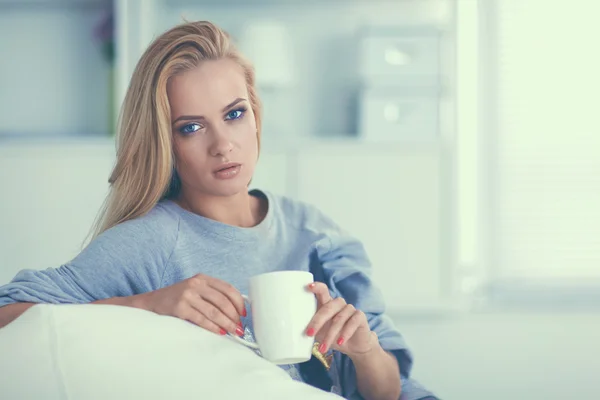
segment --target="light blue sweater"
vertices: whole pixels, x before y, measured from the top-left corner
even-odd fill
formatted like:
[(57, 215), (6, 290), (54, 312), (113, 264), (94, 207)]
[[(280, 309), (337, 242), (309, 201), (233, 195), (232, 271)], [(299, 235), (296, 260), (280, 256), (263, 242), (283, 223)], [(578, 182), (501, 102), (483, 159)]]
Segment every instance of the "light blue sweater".
[[(337, 225), (312, 206), (265, 192), (253, 191), (253, 195), (267, 197), (269, 209), (264, 220), (253, 228), (242, 228), (228, 225), (188, 212), (169, 199), (162, 201), (145, 216), (119, 224), (100, 235), (74, 259), (58, 268), (43, 270), (23, 270), (8, 284), (0, 287), (0, 306), (16, 302), (51, 303), (85, 303), (117, 296), (128, 296), (155, 290), (201, 273), (229, 282), (244, 294), (248, 294), (248, 281), (251, 276), (266, 272), (284, 270), (301, 270), (313, 272), (315, 280), (327, 283), (333, 297), (343, 296), (347, 302), (366, 313), (371, 329), (377, 333), (382, 347), (394, 353), (398, 359), (403, 377), (408, 377), (412, 361), (402, 337), (384, 313), (384, 305), (380, 291), (373, 286), (370, 263), (360, 242), (344, 233)], [(329, 370), (334, 387), (348, 398), (358, 397), (354, 367), (347, 356), (334, 352), (334, 367)], [(246, 322), (251, 328), (251, 315)]]

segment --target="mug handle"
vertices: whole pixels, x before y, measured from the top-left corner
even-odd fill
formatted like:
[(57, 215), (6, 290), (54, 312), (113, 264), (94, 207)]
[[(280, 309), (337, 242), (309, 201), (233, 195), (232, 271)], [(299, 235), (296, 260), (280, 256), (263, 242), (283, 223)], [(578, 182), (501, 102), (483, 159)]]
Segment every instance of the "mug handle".
[[(237, 336), (230, 334), (227, 335), (232, 339), (245, 346), (254, 349), (259, 350), (259, 346), (255, 343), (247, 341)], [(242, 293), (242, 297), (249, 303), (251, 302), (249, 297), (243, 294)]]

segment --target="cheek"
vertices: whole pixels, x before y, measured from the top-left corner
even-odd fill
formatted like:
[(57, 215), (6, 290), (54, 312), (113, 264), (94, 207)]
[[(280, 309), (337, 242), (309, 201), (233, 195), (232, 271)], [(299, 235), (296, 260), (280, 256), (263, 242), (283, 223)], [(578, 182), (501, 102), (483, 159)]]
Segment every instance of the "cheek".
[(174, 159), (173, 161), (174, 165), (179, 166), (181, 162), (181, 156), (180, 145), (177, 139), (174, 136), (172, 144), (173, 148), (173, 153)]
[(257, 134), (255, 130), (250, 130), (245, 137), (245, 141), (244, 146), (247, 150), (248, 158), (251, 158), (252, 160), (256, 160), (258, 153), (258, 141)]
[(190, 147), (190, 144), (183, 140), (179, 137), (176, 137), (173, 144), (173, 149), (176, 162), (177, 166), (180, 167), (186, 164), (189, 157)]
[(243, 124), (239, 124), (237, 128), (237, 133), (240, 142), (244, 144), (244, 147), (248, 147), (250, 145), (257, 142), (257, 136), (256, 125), (254, 122), (253, 117), (248, 116), (248, 118)]
[(180, 173), (185, 175), (190, 170), (194, 170), (202, 164), (203, 160), (201, 148), (203, 144), (198, 140), (194, 140), (194, 138), (189, 138), (185, 140), (175, 139), (174, 144), (174, 148), (175, 162)]

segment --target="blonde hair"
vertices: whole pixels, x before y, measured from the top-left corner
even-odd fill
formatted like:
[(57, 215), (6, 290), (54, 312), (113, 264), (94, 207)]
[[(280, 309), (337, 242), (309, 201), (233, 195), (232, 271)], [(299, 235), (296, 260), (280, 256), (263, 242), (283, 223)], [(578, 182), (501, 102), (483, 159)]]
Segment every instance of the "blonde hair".
[(154, 40), (141, 57), (134, 71), (122, 106), (117, 141), (117, 161), (109, 179), (110, 190), (93, 228), (93, 238), (116, 225), (147, 214), (163, 197), (172, 196), (177, 178), (174, 168), (174, 158), (171, 129), (171, 114), (167, 93), (167, 83), (171, 77), (197, 67), (202, 61), (228, 58), (238, 63), (244, 71), (249, 99), (256, 120), (258, 144), (260, 148), (261, 116), (260, 102), (255, 87), (255, 76), (253, 66), (239, 52), (226, 32), (210, 22), (199, 21), (181, 24), (167, 31)]

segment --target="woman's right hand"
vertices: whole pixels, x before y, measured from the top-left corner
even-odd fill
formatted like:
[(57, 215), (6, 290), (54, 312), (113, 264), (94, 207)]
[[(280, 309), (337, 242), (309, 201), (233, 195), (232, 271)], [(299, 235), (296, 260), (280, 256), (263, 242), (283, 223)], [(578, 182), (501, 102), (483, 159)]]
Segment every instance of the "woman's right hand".
[(199, 274), (167, 287), (139, 295), (141, 308), (163, 315), (173, 316), (186, 320), (217, 334), (224, 335), (228, 332), (243, 337), (243, 333), (240, 316), (247, 316), (243, 297), (238, 290), (228, 283), (206, 275)]

